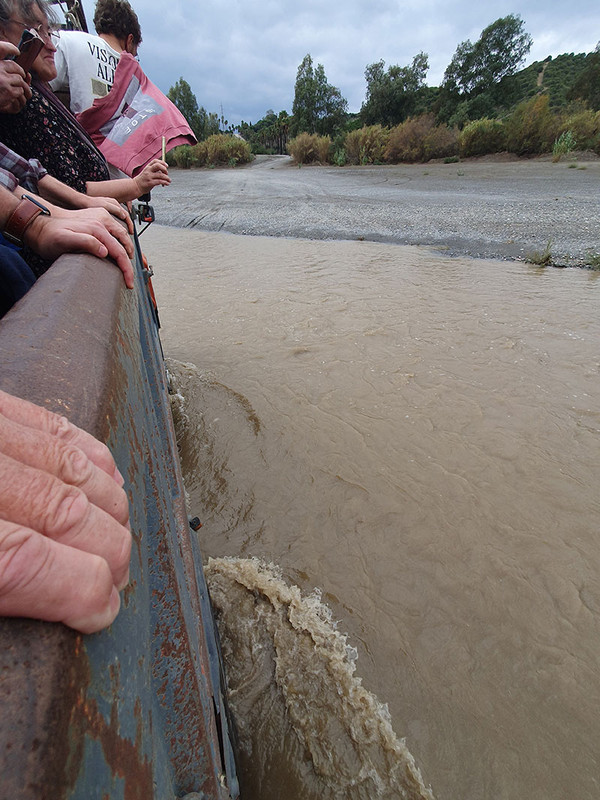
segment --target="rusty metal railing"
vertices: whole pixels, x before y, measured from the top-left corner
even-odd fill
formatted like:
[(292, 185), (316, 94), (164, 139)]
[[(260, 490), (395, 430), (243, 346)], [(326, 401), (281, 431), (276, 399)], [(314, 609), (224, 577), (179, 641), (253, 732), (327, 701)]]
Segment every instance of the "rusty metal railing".
[(198, 544), (188, 524), (160, 344), (139, 264), (135, 290), (128, 291), (116, 266), (89, 256), (62, 256), (25, 296), (0, 322), (0, 388), (61, 413), (108, 444), (123, 476), (130, 501), (133, 545), (130, 584), (123, 593), (121, 613), (108, 631), (85, 637), (63, 626), (30, 620), (0, 619), (0, 800), (171, 799), (195, 792), (211, 800), (229, 797), (218, 741), (219, 705), (213, 696), (205, 631), (213, 622), (203, 617), (200, 598), (204, 588)]

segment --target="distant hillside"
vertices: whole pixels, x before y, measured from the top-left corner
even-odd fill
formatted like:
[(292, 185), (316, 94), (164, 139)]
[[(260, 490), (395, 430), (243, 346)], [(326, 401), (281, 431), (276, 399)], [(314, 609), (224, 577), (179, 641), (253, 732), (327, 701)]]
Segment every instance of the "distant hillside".
[(519, 72), (513, 77), (515, 103), (528, 99), (538, 93), (543, 92), (548, 94), (551, 108), (560, 108), (568, 103), (567, 95), (569, 91), (586, 68), (590, 59), (593, 54), (575, 53), (558, 55), (554, 59), (550, 56), (542, 62), (537, 61)]

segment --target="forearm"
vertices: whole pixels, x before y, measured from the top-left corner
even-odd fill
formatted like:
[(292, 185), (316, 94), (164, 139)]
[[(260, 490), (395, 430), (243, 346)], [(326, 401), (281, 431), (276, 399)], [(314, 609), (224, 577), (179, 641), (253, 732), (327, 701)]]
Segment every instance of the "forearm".
[[(48, 209), (50, 215), (56, 218), (67, 217), (71, 214), (71, 211), (66, 210), (65, 208), (55, 204), (52, 200), (47, 198), (46, 195), (41, 192), (38, 193), (30, 191), (26, 191), (19, 185), (12, 193), (17, 203), (21, 200), (24, 195), (37, 200)], [(3, 219), (0, 215), (0, 221)]]
[(126, 202), (136, 199), (150, 191), (157, 186), (167, 186), (171, 183), (168, 173), (168, 165), (159, 159), (154, 159), (146, 165), (142, 171), (133, 178), (116, 179), (106, 182), (87, 182), (86, 189), (88, 195), (97, 196), (101, 194), (115, 198), (120, 202)]
[(101, 181), (95, 182), (91, 181), (87, 182), (86, 187), (87, 194), (94, 197), (104, 196), (113, 198), (120, 202), (127, 202), (135, 199), (144, 193), (135, 178), (123, 178), (106, 181)]
[[(73, 211), (64, 208), (47, 199), (48, 194), (40, 192), (39, 194), (29, 191), (24, 191), (21, 186), (17, 186), (17, 188), (9, 193), (11, 199), (7, 201), (3, 191), (0, 201), (0, 230), (4, 230), (7, 221), (23, 196), (26, 196), (38, 200), (48, 211), (53, 218), (58, 219), (72, 219)], [(76, 195), (80, 194), (66, 186), (64, 188)], [(56, 180), (51, 178), (52, 181)]]
[[(129, 233), (133, 233), (133, 226), (129, 215), (116, 199), (107, 197), (103, 195), (93, 197), (82, 193), (70, 187), (51, 176), (47, 175), (37, 183), (39, 192), (46, 202), (52, 203), (55, 210), (51, 212), (56, 216), (64, 215), (64, 209), (75, 210), (102, 208), (123, 221), (127, 226)], [(20, 199), (21, 195), (18, 189), (15, 193)]]
[(38, 191), (42, 198), (56, 205), (62, 206), (66, 208), (82, 208), (87, 206), (86, 196), (69, 186), (61, 182), (52, 176), (46, 174), (38, 183)]

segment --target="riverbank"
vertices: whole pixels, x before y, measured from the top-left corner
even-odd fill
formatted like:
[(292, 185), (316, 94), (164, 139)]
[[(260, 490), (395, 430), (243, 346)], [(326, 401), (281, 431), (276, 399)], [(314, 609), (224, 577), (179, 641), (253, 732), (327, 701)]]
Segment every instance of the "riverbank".
[(348, 167), (294, 166), (288, 156), (260, 156), (248, 166), (235, 169), (171, 170), (172, 184), (167, 190), (156, 189), (152, 198), (158, 222), (165, 225), (244, 234), (327, 240), (360, 240), (428, 246), (453, 256), (528, 260), (548, 249), (556, 266), (580, 266), (597, 262), (600, 246), (597, 233), (598, 189), (600, 174), (600, 159), (587, 153), (554, 164), (550, 157), (534, 159), (480, 158), (452, 164), (436, 163), (411, 165)]

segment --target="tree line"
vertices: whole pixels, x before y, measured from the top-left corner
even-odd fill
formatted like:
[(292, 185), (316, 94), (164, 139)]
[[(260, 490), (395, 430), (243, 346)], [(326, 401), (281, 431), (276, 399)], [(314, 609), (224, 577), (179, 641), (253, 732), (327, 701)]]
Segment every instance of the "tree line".
[[(578, 110), (600, 111), (600, 43), (592, 54), (566, 57), (559, 67), (560, 56), (555, 61), (556, 69), (551, 69), (550, 58), (518, 72), (533, 43), (520, 15), (511, 14), (496, 20), (484, 29), (476, 42), (466, 40), (458, 45), (438, 88), (425, 84), (429, 61), (427, 53), (419, 52), (405, 67), (395, 64), (387, 66), (382, 59), (365, 67), (366, 95), (358, 114), (349, 114), (347, 102), (338, 88), (330, 84), (322, 64), (314, 64), (310, 53), (305, 56), (297, 70), (292, 112), (268, 110), (264, 117), (254, 124), (242, 122), (237, 127), (239, 134), (251, 144), (253, 152), (287, 153), (288, 142), (302, 134), (341, 140), (354, 131), (375, 126), (390, 130), (410, 120), (426, 114), (430, 124), (448, 127), (458, 133), (475, 121), (505, 119), (521, 101), (534, 99), (545, 91), (541, 86), (541, 78), (552, 73), (561, 85), (551, 91), (561, 105), (578, 103)], [(226, 120), (199, 107), (188, 84), (182, 78), (169, 92), (169, 96), (186, 116), (199, 140), (226, 129)]]

